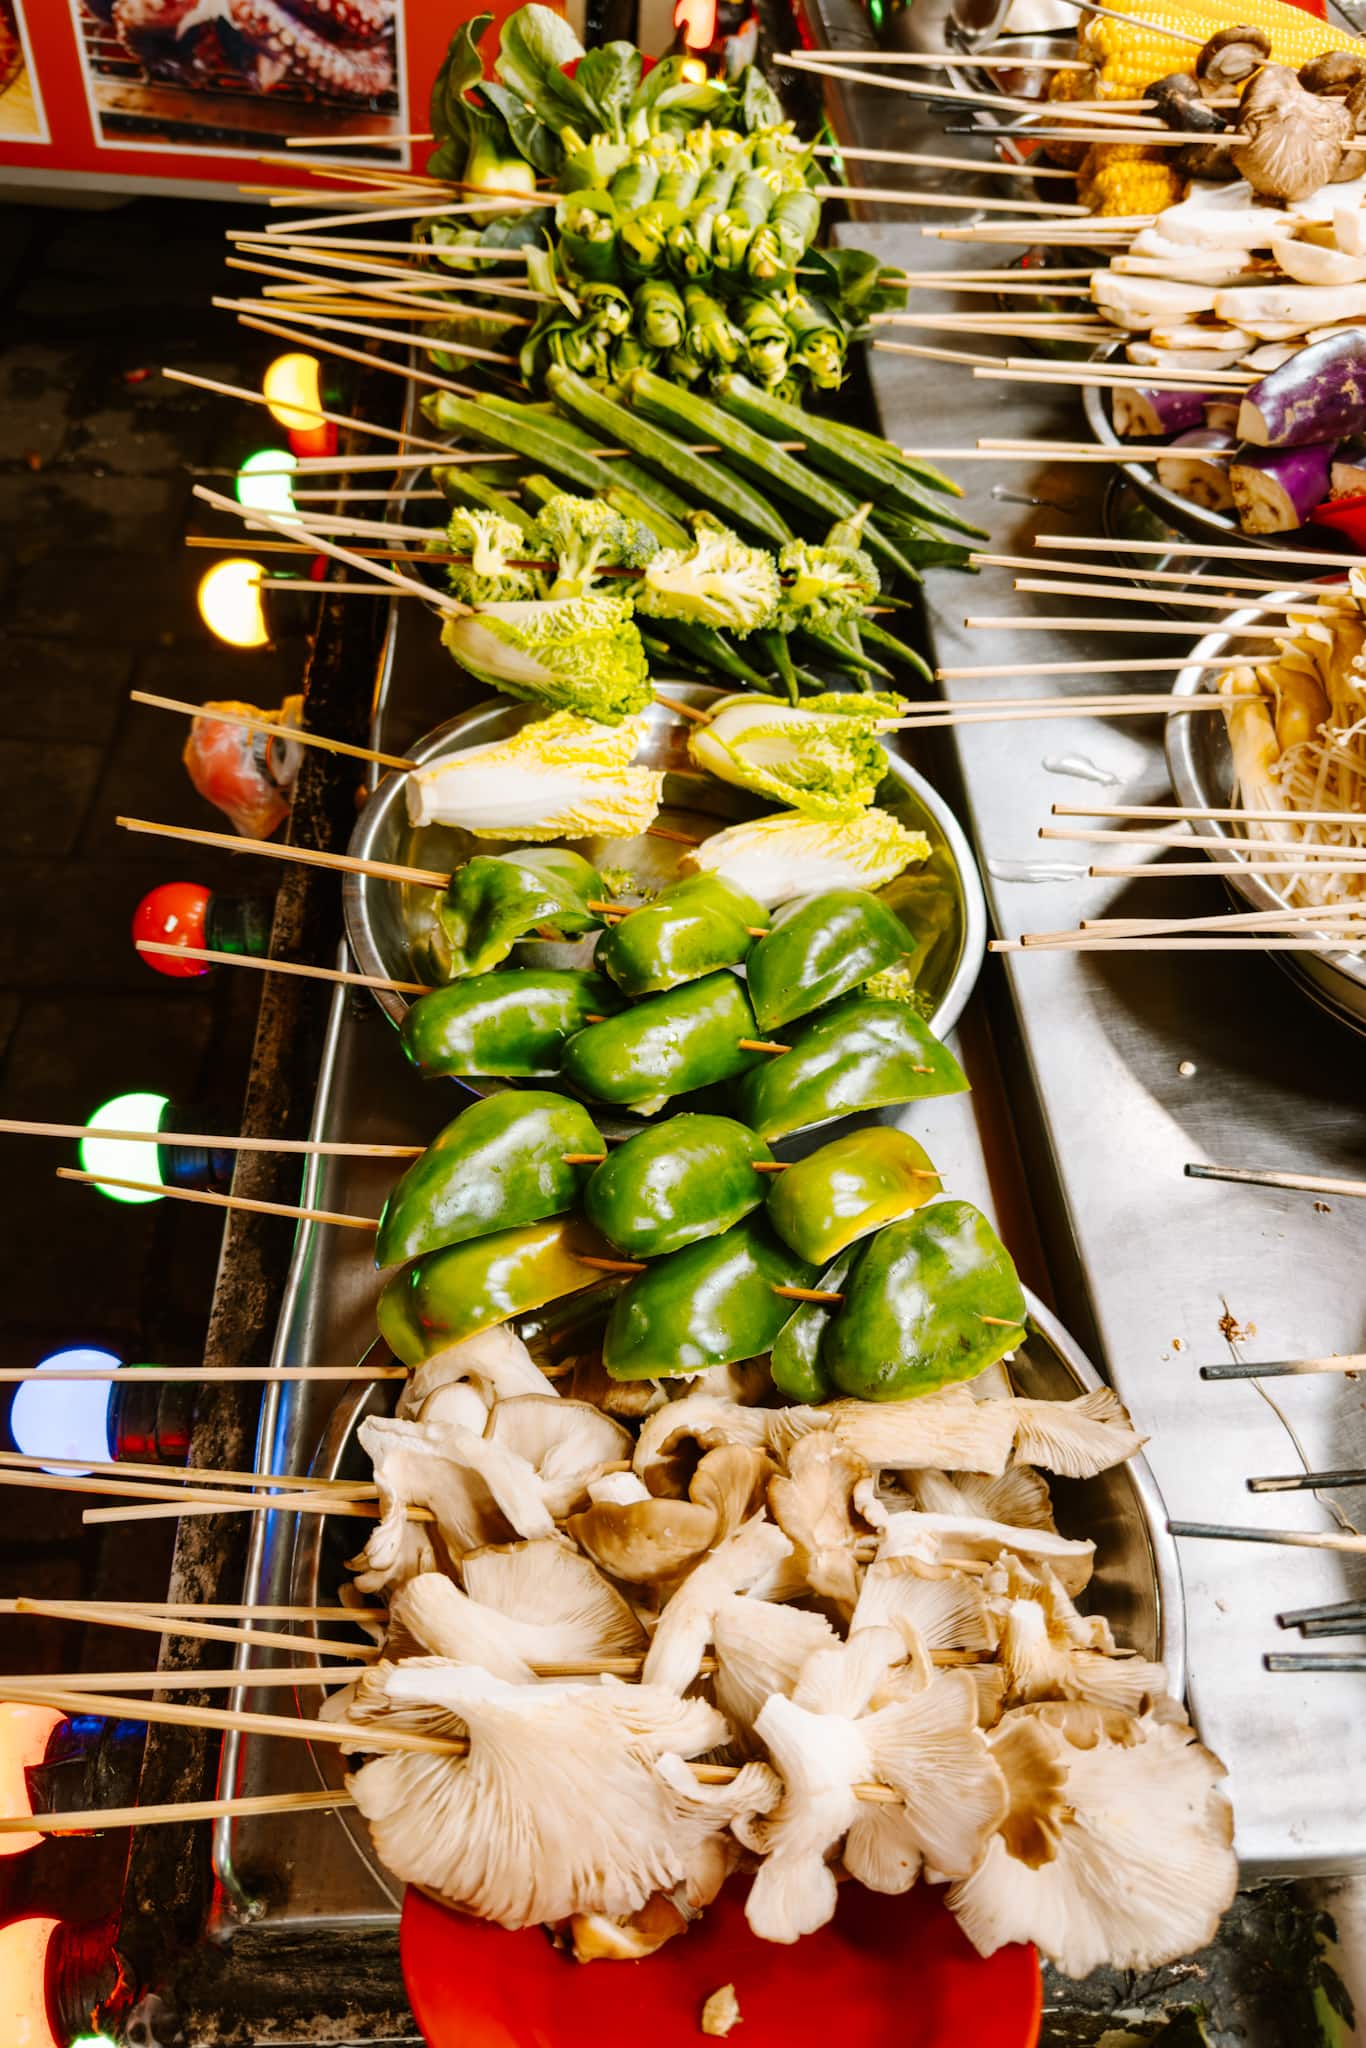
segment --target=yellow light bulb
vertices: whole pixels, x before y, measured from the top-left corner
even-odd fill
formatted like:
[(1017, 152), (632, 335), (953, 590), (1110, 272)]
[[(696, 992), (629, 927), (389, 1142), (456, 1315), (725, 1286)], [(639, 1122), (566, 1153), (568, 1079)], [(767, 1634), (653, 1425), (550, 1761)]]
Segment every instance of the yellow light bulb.
[(325, 424), (321, 412), (320, 364), (316, 358), (300, 352), (291, 352), (276, 358), (268, 367), (262, 381), (262, 389), (272, 416), (289, 431), (300, 433), (312, 432)]
[(259, 563), (243, 558), (228, 558), (214, 565), (201, 580), (198, 591), (198, 602), (201, 615), (212, 632), (228, 644), (244, 648), (259, 647), (268, 644), (270, 636), (267, 628), (260, 589), (261, 567)]

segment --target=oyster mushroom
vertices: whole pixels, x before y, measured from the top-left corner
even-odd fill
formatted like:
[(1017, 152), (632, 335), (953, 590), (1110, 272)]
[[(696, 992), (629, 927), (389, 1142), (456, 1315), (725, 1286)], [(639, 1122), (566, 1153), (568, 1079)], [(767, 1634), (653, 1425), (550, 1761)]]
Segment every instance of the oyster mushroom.
[(981, 1580), (983, 1596), (991, 1613), (999, 1624), (1011, 1599), (1034, 1599), (1044, 1606), (1051, 1630), (1074, 1647), (1114, 1655), (1118, 1648), (1108, 1622), (1102, 1614), (1082, 1614), (1047, 1563), (1037, 1558), (1028, 1562), (1004, 1552)]
[(397, 1410), (398, 1418), (428, 1422), (458, 1422), (480, 1431), (484, 1425), (472, 1404), (477, 1398), (485, 1414), (494, 1402), (526, 1393), (558, 1398), (558, 1392), (535, 1364), (525, 1344), (507, 1324), (495, 1325), (439, 1352), (418, 1366), (403, 1387)]
[(536, 1472), (547, 1511), (558, 1520), (569, 1514), (586, 1495), (589, 1482), (600, 1475), (604, 1466), (630, 1459), (635, 1441), (624, 1427), (588, 1403), (547, 1396), (543, 1393), (497, 1400), (486, 1429), (487, 1439), (526, 1460)]
[(554, 1541), (535, 1541), (497, 1547), (464, 1560), (465, 1585), (479, 1588), (479, 1598), (459, 1589), (443, 1574), (423, 1574), (406, 1585), (393, 1602), (392, 1617), (429, 1653), (457, 1662), (476, 1664), (511, 1683), (531, 1683), (540, 1667), (570, 1666), (643, 1652), (646, 1631), (628, 1603), (587, 1558)]
[(841, 1446), (855, 1454), (873, 1471), (931, 1468), (997, 1473), (1004, 1470), (1017, 1431), (1013, 1403), (1008, 1400), (979, 1400), (963, 1385), (905, 1401), (877, 1403), (854, 1400), (832, 1402), (823, 1411), (825, 1425), (832, 1428)]
[(673, 1900), (662, 1893), (655, 1893), (633, 1914), (616, 1918), (597, 1913), (573, 1915), (565, 1928), (576, 1962), (585, 1963), (597, 1960), (639, 1960), (654, 1953), (669, 1940), (686, 1931), (690, 1921)]
[(1098, 1388), (1068, 1401), (1018, 1399), (1013, 1403), (1016, 1417), (1015, 1456), (1019, 1464), (1042, 1467), (1064, 1478), (1089, 1478), (1134, 1456), (1148, 1440), (1136, 1432), (1126, 1409), (1110, 1388)]
[(911, 1474), (910, 1487), (912, 1498), (907, 1504), (924, 1511), (988, 1519), (1017, 1527), (1056, 1530), (1048, 1484), (1032, 1466), (1011, 1464), (998, 1478), (971, 1472), (953, 1474), (933, 1471)]
[(774, 1694), (792, 1695), (804, 1664), (816, 1650), (838, 1647), (839, 1639), (828, 1620), (813, 1611), (736, 1595), (725, 1598), (714, 1611), (712, 1637), (717, 1663), (714, 1687), (716, 1703), (734, 1728), (741, 1749), (750, 1747), (754, 1723), (766, 1700)]
[(742, 1406), (706, 1393), (692, 1393), (655, 1411), (642, 1425), (636, 1444), (633, 1468), (652, 1494), (682, 1497), (702, 1452), (724, 1444), (741, 1444), (760, 1449), (766, 1446), (775, 1412)]
[(452, 1560), (480, 1544), (504, 1540), (513, 1531), (480, 1474), (448, 1456), (439, 1431), (429, 1432), (423, 1424), (382, 1417), (369, 1417), (359, 1426), (359, 1441), (371, 1459), (382, 1513), (361, 1554), (348, 1562), (361, 1592), (372, 1593), (436, 1568), (440, 1562), (430, 1526), (408, 1520), (408, 1507), (428, 1508), (434, 1516), (436, 1532)]
[(1346, 145), (1355, 132), (1355, 122), (1346, 102), (1305, 92), (1294, 73), (1284, 66), (1266, 65), (1242, 93), (1238, 125), (1248, 140), (1232, 149), (1233, 164), (1254, 190), (1285, 203), (1305, 199), (1332, 181), (1342, 164)]
[(892, 1562), (875, 1563), (866, 1570), (850, 1626), (850, 1635), (870, 1626), (893, 1629), (907, 1646), (922, 1645), (925, 1650), (993, 1650), (997, 1635), (978, 1581), (947, 1566), (927, 1564), (911, 1557)]
[(479, 1669), (438, 1662), (375, 1667), (358, 1684), (355, 1716), (382, 1723), (414, 1709), (447, 1733), (468, 1735), (467, 1755), (403, 1751), (374, 1757), (347, 1779), (382, 1861), (399, 1880), (422, 1885), (478, 1917), (516, 1928), (593, 1912), (619, 1918), (637, 1912), (655, 1892), (669, 1893), (681, 1882), (706, 1835), (724, 1828), (743, 1801), (769, 1790), (768, 1777), (715, 1789), (732, 1795), (701, 1810), (656, 1767), (665, 1756), (688, 1759), (723, 1744), (728, 1733), (722, 1717), (702, 1700), (684, 1699), (655, 1685), (583, 1684), (510, 1685)]
[(1008, 1552), (1029, 1562), (1042, 1561), (1052, 1567), (1065, 1591), (1075, 1595), (1088, 1583), (1092, 1573), (1095, 1547), (1092, 1541), (1072, 1541), (1046, 1530), (1018, 1528), (982, 1518), (915, 1511), (892, 1515), (878, 1543), (878, 1562), (909, 1555), (934, 1563), (968, 1560), (991, 1562)]
[(818, 1430), (800, 1439), (789, 1455), (786, 1475), (775, 1476), (768, 1489), (769, 1507), (776, 1523), (791, 1541), (796, 1565), (811, 1592), (832, 1602), (841, 1613), (851, 1613), (858, 1596), (859, 1576), (857, 1546), (869, 1534), (861, 1519), (856, 1520), (851, 1499), (857, 1487), (869, 1479), (869, 1468), (860, 1456), (840, 1444), (834, 1430)]
[(1265, 32), (1257, 27), (1242, 25), (1220, 30), (1208, 39), (1197, 56), (1195, 75), (1200, 86), (1212, 97), (1232, 86), (1240, 86), (1266, 64), (1271, 55), (1271, 42)]
[(1005, 1831), (995, 1836), (971, 1876), (951, 1888), (946, 1901), (980, 1954), (1014, 1941), (1034, 1941), (1065, 1975), (1081, 1979), (1099, 1966), (1146, 1971), (1188, 1955), (1210, 1941), (1238, 1886), (1231, 1810), (1219, 1784), (1224, 1769), (1197, 1741), (1188, 1723), (1152, 1711), (1134, 1719), (1096, 1706), (1047, 1705), (1009, 1713), (989, 1741), (1004, 1764), (1022, 1715), (1033, 1717), (1032, 1745), (1028, 1750), (1037, 1776), (1047, 1755), (1062, 1778), (1061, 1793), (1034, 1828), (1025, 1804), (1013, 1797)]
[(1168, 1688), (1164, 1666), (1135, 1656), (1109, 1654), (1072, 1644), (1064, 1616), (1053, 1615), (1040, 1599), (1016, 1596), (1005, 1602), (1000, 1617), (1000, 1659), (1006, 1682), (1006, 1701), (1011, 1707), (1041, 1701), (1076, 1700), (1137, 1714), (1150, 1700), (1165, 1696)]
[(641, 1677), (644, 1685), (681, 1693), (695, 1680), (711, 1639), (715, 1612), (727, 1595), (755, 1592), (791, 1554), (792, 1546), (783, 1531), (757, 1514), (694, 1567), (664, 1608), (649, 1649)]
[[(772, 1467), (762, 1452), (738, 1445), (722, 1446), (704, 1456), (694, 1472), (687, 1501), (653, 1497), (634, 1473), (613, 1475), (595, 1484), (589, 1509), (570, 1518), (567, 1527), (574, 1540), (609, 1574), (630, 1584), (663, 1584), (681, 1577), (760, 1506)], [(619, 1485), (623, 1489), (617, 1498), (605, 1497), (603, 1489)]]

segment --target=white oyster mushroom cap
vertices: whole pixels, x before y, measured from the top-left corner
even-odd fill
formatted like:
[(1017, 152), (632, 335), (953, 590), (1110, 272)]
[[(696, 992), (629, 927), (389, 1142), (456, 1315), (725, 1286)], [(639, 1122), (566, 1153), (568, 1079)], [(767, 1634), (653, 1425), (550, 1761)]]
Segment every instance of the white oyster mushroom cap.
[(423, 1424), (384, 1417), (369, 1417), (359, 1426), (358, 1439), (371, 1459), (380, 1500), (381, 1518), (354, 1565), (360, 1590), (369, 1593), (434, 1568), (437, 1560), (429, 1529), (406, 1519), (409, 1506), (431, 1510), (442, 1541), (452, 1556), (507, 1534), (507, 1523), (481, 1476), (451, 1458), (444, 1445), (449, 1432), (429, 1432)]
[(776, 1693), (791, 1696), (804, 1665), (815, 1651), (840, 1645), (835, 1630), (823, 1616), (808, 1610), (731, 1594), (720, 1601), (714, 1612), (712, 1638), (717, 1661), (715, 1688), (716, 1703), (743, 1740), (753, 1732), (755, 1722), (767, 1699)]
[(873, 1471), (931, 1468), (998, 1474), (1005, 1468), (1017, 1430), (1011, 1401), (976, 1401), (966, 1387), (954, 1387), (909, 1401), (874, 1403), (851, 1400), (829, 1404), (822, 1413), (842, 1446), (856, 1453)]
[(633, 1472), (608, 1474), (588, 1482), (589, 1501), (595, 1505), (619, 1506), (634, 1505), (649, 1501), (651, 1497), (647, 1488)]
[(789, 1452), (787, 1473), (771, 1480), (768, 1503), (775, 1520), (793, 1542), (794, 1558), (811, 1592), (835, 1602), (843, 1613), (851, 1611), (858, 1595), (859, 1567), (856, 1550), (867, 1533), (854, 1519), (852, 1503), (856, 1489), (871, 1476), (859, 1454), (841, 1445), (833, 1429), (820, 1429), (800, 1439)]
[(1031, 1562), (1041, 1560), (1052, 1568), (1066, 1592), (1077, 1594), (1091, 1578), (1095, 1547), (1091, 1541), (1072, 1541), (1046, 1530), (1016, 1528), (982, 1518), (915, 1511), (891, 1515), (879, 1542), (877, 1557), (880, 1562), (907, 1555), (933, 1562), (952, 1562), (955, 1558), (993, 1561), (1005, 1551)]
[[(562, 1920), (576, 1913), (632, 1914), (653, 1894), (683, 1883), (705, 1829), (692, 1796), (685, 1802), (655, 1765), (668, 1754), (689, 1758), (725, 1743), (726, 1723), (710, 1706), (647, 1685), (583, 1684), (510, 1685), (468, 1665), (383, 1666), (366, 1678), (367, 1710), (377, 1716), (410, 1703), (428, 1707), (468, 1730), (469, 1748), (465, 1757), (399, 1751), (372, 1759), (346, 1781), (370, 1826), (377, 1854), (398, 1879), (426, 1886), (463, 1910), (512, 1928)], [(725, 1805), (710, 1816), (717, 1831), (727, 1823)]]
[(771, 1818), (752, 1824), (736, 1823), (736, 1832), (747, 1846), (765, 1854), (746, 1901), (746, 1918), (754, 1933), (763, 1939), (789, 1944), (827, 1924), (836, 1907), (836, 1881), (825, 1859), (857, 1818), (859, 1801), (853, 1787), (871, 1778), (872, 1764), (865, 1737), (854, 1719), (813, 1713), (778, 1693), (767, 1701), (756, 1722), (755, 1733), (768, 1749), (785, 1787), (783, 1797)]
[(546, 1490), (530, 1462), (487, 1436), (481, 1437), (460, 1425), (430, 1432), (439, 1453), (478, 1474), (514, 1530), (525, 1538), (554, 1535), (554, 1519), (546, 1501)]
[(666, 1404), (645, 1419), (636, 1442), (633, 1468), (652, 1494), (683, 1494), (695, 1451), (733, 1443), (761, 1449), (766, 1446), (774, 1412), (745, 1406), (700, 1391)]
[(512, 1683), (531, 1683), (537, 1666), (573, 1665), (597, 1659), (638, 1653), (644, 1649), (645, 1631), (630, 1606), (585, 1557), (556, 1542), (540, 1541), (498, 1547), (465, 1560), (466, 1588), (477, 1588), (480, 1598), (461, 1590), (442, 1574), (426, 1574), (408, 1583), (393, 1603), (393, 1618), (434, 1655), (479, 1666)]
[(906, 1504), (927, 1512), (983, 1518), (1021, 1528), (1037, 1528), (1056, 1532), (1049, 1487), (1042, 1475), (1030, 1466), (1012, 1463), (998, 1477), (972, 1472), (946, 1473), (927, 1470), (910, 1476), (911, 1498)]
[(1004, 1552), (980, 1582), (988, 1609), (999, 1625), (1011, 1600), (1032, 1599), (1044, 1608), (1053, 1640), (1070, 1644), (1074, 1648), (1094, 1650), (1113, 1656), (1118, 1648), (1108, 1622), (1103, 1614), (1081, 1614), (1046, 1561), (1035, 1559), (1029, 1562)]
[(1117, 1656), (1072, 1646), (1063, 1629), (1052, 1626), (1044, 1605), (1032, 1598), (1015, 1598), (1006, 1603), (1001, 1625), (1000, 1660), (1006, 1676), (1006, 1699), (1011, 1706), (1040, 1701), (1077, 1700), (1138, 1713), (1148, 1700), (1165, 1696), (1167, 1688), (1165, 1667), (1138, 1657)]
[(926, 1649), (991, 1650), (997, 1635), (977, 1581), (950, 1568), (917, 1564), (913, 1558), (891, 1563), (874, 1563), (866, 1570), (850, 1626), (850, 1635), (871, 1627), (893, 1629), (908, 1649), (918, 1643)]
[(1099, 1388), (1068, 1401), (1017, 1399), (1014, 1404), (1017, 1421), (1015, 1456), (1021, 1464), (1041, 1467), (1060, 1476), (1083, 1479), (1127, 1460), (1141, 1449), (1146, 1440), (1134, 1430), (1126, 1409), (1110, 1388)]
[(696, 1678), (711, 1638), (716, 1607), (728, 1596), (757, 1589), (791, 1553), (792, 1546), (781, 1530), (758, 1514), (731, 1535), (694, 1568), (665, 1606), (649, 1649), (642, 1676), (643, 1683), (682, 1693)]
[[(537, 1367), (527, 1347), (508, 1324), (496, 1324), (434, 1354), (415, 1369), (403, 1389), (397, 1411), (400, 1418), (439, 1419), (426, 1411), (429, 1400), (443, 1388), (469, 1381), (487, 1409), (496, 1401), (530, 1393), (559, 1399), (556, 1388)], [(479, 1420), (467, 1412), (450, 1417), (477, 1429)]]
[(490, 1441), (524, 1459), (537, 1474), (546, 1508), (556, 1520), (565, 1517), (585, 1497), (590, 1481), (600, 1475), (602, 1466), (629, 1459), (635, 1446), (630, 1432), (590, 1402), (564, 1399), (539, 1393), (498, 1400), (489, 1416), (486, 1434)]
[[(1047, 1744), (1061, 1773), (1061, 1797), (1031, 1835), (1024, 1801), (1017, 1796), (1007, 1830), (993, 1839), (972, 1875), (951, 1889), (947, 1901), (976, 1948), (985, 1955), (1013, 1941), (1033, 1941), (1068, 1976), (1081, 1979), (1100, 1966), (1147, 1971), (1188, 1955), (1210, 1941), (1237, 1888), (1231, 1810), (1219, 1784), (1224, 1768), (1197, 1742), (1187, 1722), (1169, 1719), (1171, 1708), (1134, 1719), (1095, 1707), (1045, 1706), (1008, 1714), (991, 1740), (1004, 1760), (1024, 1714), (1034, 1718), (1033, 1741)], [(1008, 1837), (1045, 1859), (1032, 1866), (1008, 1846)]]

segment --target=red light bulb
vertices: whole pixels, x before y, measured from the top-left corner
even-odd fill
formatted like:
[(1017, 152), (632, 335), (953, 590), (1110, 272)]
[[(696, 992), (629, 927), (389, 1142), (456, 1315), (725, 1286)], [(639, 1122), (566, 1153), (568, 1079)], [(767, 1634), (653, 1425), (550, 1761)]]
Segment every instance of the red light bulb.
[[(142, 941), (204, 949), (208, 943), (206, 934), (211, 892), (201, 885), (187, 882), (172, 882), (153, 889), (138, 905), (131, 922), (134, 945)], [(200, 962), (179, 960), (167, 955), (147, 953), (141, 956), (153, 970), (174, 978), (197, 977), (211, 971)]]

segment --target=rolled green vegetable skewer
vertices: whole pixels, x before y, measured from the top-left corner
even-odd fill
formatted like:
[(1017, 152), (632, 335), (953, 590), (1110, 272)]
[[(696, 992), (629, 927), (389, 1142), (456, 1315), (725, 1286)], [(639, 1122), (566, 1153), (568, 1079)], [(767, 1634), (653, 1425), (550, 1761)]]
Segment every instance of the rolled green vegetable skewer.
[(726, 206), (717, 218), (713, 234), (713, 259), (717, 270), (730, 274), (744, 270), (747, 253), (754, 235), (768, 219), (778, 195), (772, 178), (754, 169), (739, 176)]
[(599, 134), (586, 144), (572, 136), (572, 131), (564, 131), (571, 137), (566, 145), (559, 181), (562, 191), (603, 190), (616, 175), (631, 162), (632, 154), (628, 145)]
[(692, 205), (701, 182), (701, 169), (693, 157), (681, 149), (669, 163), (660, 180), (655, 200), (659, 205), (677, 208), (681, 213)]
[(687, 349), (704, 366), (729, 367), (745, 354), (745, 336), (729, 316), (723, 304), (700, 285), (689, 283), (684, 286), (683, 296), (687, 323)]
[(636, 155), (613, 176), (607, 189), (622, 219), (641, 209), (653, 199), (658, 188), (662, 173), (661, 165), (648, 155)]
[(765, 389), (772, 389), (788, 374), (791, 350), (791, 335), (778, 303), (772, 298), (757, 294), (740, 296), (733, 304), (733, 314), (745, 338), (745, 358), (750, 372)]
[(836, 390), (843, 383), (846, 372), (847, 337), (843, 324), (823, 302), (800, 293), (795, 293), (784, 301), (784, 316), (792, 343), (793, 360), (803, 365), (817, 390)]
[(619, 216), (616, 204), (608, 193), (600, 191), (575, 192), (560, 200), (555, 213), (555, 222), (564, 256), (577, 277), (596, 282), (615, 282), (619, 274), (618, 255)]
[(665, 360), (665, 370), (670, 381), (681, 388), (690, 388), (700, 382), (705, 374), (704, 368), (685, 346), (668, 351)]
[(635, 331), (648, 346), (667, 351), (682, 347), (686, 332), (686, 316), (682, 297), (675, 283), (668, 278), (645, 279), (637, 288), (634, 297)]
[(814, 241), (820, 225), (821, 202), (808, 187), (779, 194), (766, 223), (753, 236), (746, 254), (746, 268), (758, 286), (776, 286), (796, 271), (804, 254)]
[(668, 238), (668, 262), (677, 275), (701, 281), (710, 275), (713, 265), (713, 241), (716, 221), (728, 201), (736, 180), (734, 169), (721, 168), (710, 171), (700, 185), (696, 199), (686, 214), (670, 231)]
[(622, 274), (629, 281), (636, 282), (656, 275), (664, 269), (668, 231), (680, 215), (677, 208), (663, 205), (657, 198), (622, 222), (619, 243), (619, 261)]

